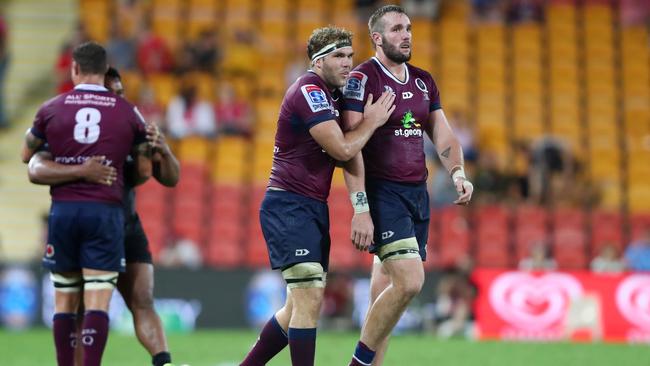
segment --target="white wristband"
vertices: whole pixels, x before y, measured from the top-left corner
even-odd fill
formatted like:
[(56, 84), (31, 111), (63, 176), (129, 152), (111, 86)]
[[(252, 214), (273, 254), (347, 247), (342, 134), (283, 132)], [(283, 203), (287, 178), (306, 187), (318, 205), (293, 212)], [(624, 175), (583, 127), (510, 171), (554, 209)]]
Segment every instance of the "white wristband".
[(366, 192), (362, 191), (357, 191), (359, 192), (354, 192), (350, 194), (350, 198), (355, 214), (367, 212), (369, 211), (369, 206), (367, 198)]
[(456, 171), (455, 170), (451, 177), (453, 182), (456, 182), (457, 179), (461, 178), (465, 180), (467, 179), (465, 175), (464, 168), (461, 166), (460, 165)]

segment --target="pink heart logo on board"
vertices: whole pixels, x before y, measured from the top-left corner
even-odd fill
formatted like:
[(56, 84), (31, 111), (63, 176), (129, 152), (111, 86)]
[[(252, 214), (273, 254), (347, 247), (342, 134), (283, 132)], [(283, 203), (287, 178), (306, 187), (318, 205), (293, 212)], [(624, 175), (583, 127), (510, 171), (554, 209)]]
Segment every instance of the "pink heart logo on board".
[(504, 320), (517, 328), (530, 331), (537, 331), (545, 329), (564, 319), (570, 300), (581, 297), (583, 293), (582, 284), (571, 275), (557, 273), (550, 273), (538, 276), (522, 272), (507, 272), (497, 277), (490, 288), (489, 293), (489, 301), (495, 312)]
[(619, 284), (616, 293), (616, 300), (617, 306), (622, 315), (631, 323), (645, 330), (650, 330), (650, 275), (630, 275)]

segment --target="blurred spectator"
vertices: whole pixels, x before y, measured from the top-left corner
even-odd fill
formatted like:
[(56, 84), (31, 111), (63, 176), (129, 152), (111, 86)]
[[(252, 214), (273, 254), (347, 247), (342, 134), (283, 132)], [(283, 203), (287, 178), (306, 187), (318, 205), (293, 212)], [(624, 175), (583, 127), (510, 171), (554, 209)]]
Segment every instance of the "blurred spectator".
[(507, 19), (510, 23), (529, 22), (538, 22), (543, 20), (543, 3), (539, 0), (511, 0), (507, 9)]
[(483, 151), (479, 157), (475, 175), (473, 180), (476, 187), (477, 197), (476, 195), (476, 200), (481, 203), (488, 204), (495, 203), (503, 198), (504, 195), (508, 188), (508, 182), (507, 177), (503, 174), (499, 168), (496, 154), (490, 151)]
[(635, 271), (650, 271), (650, 226), (645, 227), (640, 237), (629, 244), (625, 252), (625, 260), (629, 269)]
[(118, 21), (114, 20), (111, 26), (111, 36), (106, 46), (109, 65), (121, 71), (126, 71), (136, 69), (136, 41), (127, 35), (123, 26)]
[(301, 43), (294, 45), (293, 59), (285, 67), (285, 88), (287, 88), (291, 85), (303, 74), (310, 68), (310, 66), (305, 56), (306, 52), (306, 47)]
[(159, 263), (164, 266), (173, 267), (185, 267), (194, 269), (199, 268), (202, 264), (202, 256), (198, 244), (190, 239), (182, 238), (175, 242), (170, 246), (163, 248), (160, 254), (160, 258)]
[(441, 0), (402, 0), (401, 5), (405, 10), (407, 14), (409, 14), (413, 18), (436, 19), (438, 15), (441, 3)]
[(494, 23), (498, 23), (503, 22), (504, 14), (504, 7), (506, 3), (501, 0), (472, 0), (474, 18), (481, 22)]
[(590, 267), (593, 272), (602, 273), (618, 273), (624, 271), (626, 266), (624, 261), (619, 257), (616, 249), (613, 245), (608, 243), (602, 246), (598, 255), (591, 262)]
[(167, 132), (167, 127), (165, 123), (163, 110), (156, 100), (154, 89), (149, 84), (145, 84), (141, 87), (137, 105), (139, 110), (146, 122), (157, 124), (163, 132)]
[(147, 74), (171, 72), (173, 68), (173, 57), (168, 47), (163, 39), (152, 32), (150, 25), (147, 25), (138, 37), (137, 54), (137, 63), (142, 73)]
[(3, 14), (0, 13), (0, 130), (9, 127), (9, 121), (7, 117), (5, 107), (4, 92), (7, 70), (9, 66), (8, 27), (7, 23)]
[(199, 38), (195, 41), (191, 43), (188, 50), (190, 59), (191, 69), (195, 71), (200, 71), (212, 74), (215, 72), (216, 67), (221, 55), (217, 46), (217, 35), (215, 31), (211, 30), (204, 30), (199, 34)]
[(433, 309), (433, 318), (436, 325), (436, 333), (441, 338), (462, 337), (468, 338), (472, 337), (473, 321), (472, 305), (477, 293), (477, 286), (471, 281), (471, 276), (473, 264), (469, 256), (465, 256), (458, 259), (457, 263), (451, 268), (445, 270), (437, 286), (437, 295)]
[(217, 130), (217, 124), (214, 113), (213, 107), (207, 102), (198, 98), (196, 86), (189, 81), (185, 80), (182, 84), (179, 95), (173, 97), (167, 108), (167, 124), (168, 130), (172, 138), (179, 139), (187, 136), (196, 135), (207, 137), (215, 137)]
[(353, 285), (352, 281), (349, 275), (345, 273), (329, 272), (327, 279), (327, 285), (324, 291), (324, 296), (322, 306), (322, 320), (326, 322), (329, 329), (345, 330), (350, 329), (352, 320), (352, 307)]
[(637, 26), (647, 24), (650, 20), (650, 1), (646, 0), (620, 0), (620, 14), (621, 22), (623, 26)]
[(551, 256), (549, 247), (545, 243), (539, 242), (532, 245), (530, 249), (529, 257), (524, 258), (520, 261), (518, 266), (519, 270), (528, 271), (537, 271), (554, 270), (557, 268), (557, 264), (555, 260)]
[(57, 78), (57, 93), (64, 93), (73, 89), (74, 85), (71, 79), (72, 51), (76, 46), (89, 40), (89, 37), (82, 22), (79, 22), (76, 27), (70, 39), (64, 43), (56, 62), (55, 71)]
[(258, 59), (257, 40), (256, 33), (249, 29), (243, 28), (233, 30), (232, 38), (227, 48), (227, 53), (223, 55), (222, 69), (225, 71), (234, 75), (252, 75), (256, 73), (259, 66)]
[(441, 208), (452, 205), (454, 200), (456, 200), (458, 197), (455, 187), (447, 170), (440, 162), (437, 156), (433, 156), (432, 159), (434, 166), (433, 172), (431, 172), (431, 196), (430, 194), (431, 206), (434, 208)]
[(463, 151), (464, 161), (476, 161), (478, 158), (478, 153), (475, 138), (475, 131), (473, 127), (460, 110), (456, 109), (451, 111), (449, 121), (453, 128), (454, 133), (461, 145)]
[(230, 83), (225, 81), (218, 84), (218, 98), (215, 104), (215, 113), (217, 121), (219, 121), (219, 131), (227, 135), (243, 135), (247, 136), (251, 135), (252, 119), (251, 109), (246, 100), (238, 98), (234, 89)]
[(554, 186), (566, 187), (570, 185), (575, 185), (574, 179), (575, 177), (575, 166), (573, 158), (568, 148), (555, 138), (550, 136), (546, 136), (541, 138), (533, 144), (530, 151), (529, 176), (528, 182), (531, 198), (537, 203), (547, 203), (551, 199), (552, 185), (548, 183), (553, 181), (553, 177), (559, 176), (558, 182)]

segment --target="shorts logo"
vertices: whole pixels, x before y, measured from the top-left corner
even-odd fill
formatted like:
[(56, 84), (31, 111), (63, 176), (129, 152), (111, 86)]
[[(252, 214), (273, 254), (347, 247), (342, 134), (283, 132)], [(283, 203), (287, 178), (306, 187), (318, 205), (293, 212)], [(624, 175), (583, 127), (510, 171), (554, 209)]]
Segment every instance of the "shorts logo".
[(296, 249), (295, 254), (295, 256), (305, 256), (309, 254), (310, 253), (309, 250), (305, 249)]
[(362, 102), (364, 97), (365, 91), (365, 85), (368, 78), (366, 75), (358, 71), (352, 71), (349, 75), (346, 85), (344, 89), (344, 94), (345, 98), (358, 100)]
[(123, 267), (127, 266), (126, 265), (126, 261), (125, 258), (121, 258), (120, 262), (120, 266)]
[(323, 110), (330, 110), (330, 104), (325, 93), (321, 88), (316, 85), (312, 84), (306, 84), (301, 87), (301, 90), (312, 112), (316, 113)]
[(382, 240), (385, 240), (391, 238), (394, 234), (394, 232), (389, 230), (390, 231), (382, 232), (382, 235), (381, 233)]
[(51, 244), (47, 244), (46, 247), (45, 251), (45, 255), (47, 258), (51, 258), (53, 257), (55, 253), (54, 246)]

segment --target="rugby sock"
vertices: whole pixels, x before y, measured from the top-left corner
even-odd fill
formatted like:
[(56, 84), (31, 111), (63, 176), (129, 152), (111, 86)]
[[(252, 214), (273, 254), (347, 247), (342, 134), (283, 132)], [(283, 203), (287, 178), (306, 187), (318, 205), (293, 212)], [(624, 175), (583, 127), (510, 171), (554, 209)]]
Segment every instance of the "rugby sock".
[(83, 366), (98, 366), (101, 364), (101, 360), (108, 336), (109, 318), (106, 312), (98, 310), (90, 310), (85, 312), (81, 338), (81, 343), (83, 347)]
[(287, 335), (278, 322), (275, 315), (265, 324), (262, 330), (257, 341), (240, 366), (260, 366), (264, 365), (269, 361), (283, 349), (288, 345), (288, 339)]
[(155, 366), (162, 366), (166, 364), (171, 363), (171, 356), (169, 352), (162, 352), (158, 353), (152, 357), (152, 365)]
[(363, 342), (359, 341), (355, 350), (355, 352), (349, 366), (367, 366), (371, 365), (375, 355), (375, 351), (373, 351), (366, 345)]
[(308, 328), (304, 329), (300, 328), (289, 328), (288, 334), (290, 351), (292, 363), (293, 366), (313, 366), (314, 364), (317, 328)]
[(56, 313), (53, 317), (53, 333), (55, 346), (56, 350), (57, 364), (61, 366), (70, 366), (74, 365), (74, 355), (77, 342), (76, 323), (76, 314), (70, 313)]

